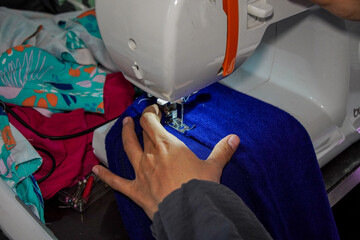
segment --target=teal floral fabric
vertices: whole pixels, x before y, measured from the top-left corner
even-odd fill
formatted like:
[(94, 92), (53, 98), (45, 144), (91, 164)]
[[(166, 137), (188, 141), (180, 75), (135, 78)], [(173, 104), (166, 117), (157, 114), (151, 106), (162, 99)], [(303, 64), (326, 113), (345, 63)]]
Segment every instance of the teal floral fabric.
[(0, 177), (19, 197), (42, 222), (44, 222), (44, 204), (40, 189), (32, 174), (42, 165), (42, 159), (40, 156), (30, 144), (15, 128), (11, 129), (7, 115), (1, 106), (0, 108), (0, 128), (1, 132), (0, 145)]
[(87, 111), (94, 112), (103, 113), (103, 88), (106, 76), (105, 72), (94, 66), (83, 66), (76, 63), (61, 61), (42, 49), (28, 45), (21, 45), (16, 47), (9, 49), (0, 56), (0, 100), (18, 105), (25, 106), (48, 108), (63, 110), (73, 110), (78, 108), (82, 108)]
[(103, 102), (103, 89), (107, 70), (117, 71), (117, 66), (113, 63), (106, 50), (102, 40), (96, 19), (95, 10), (91, 9), (83, 12), (74, 12), (54, 15), (32, 12), (23, 12), (0, 7), (0, 100), (5, 102), (23, 106), (46, 108), (53, 112), (62, 111), (69, 111), (80, 108), (89, 112), (104, 113)]

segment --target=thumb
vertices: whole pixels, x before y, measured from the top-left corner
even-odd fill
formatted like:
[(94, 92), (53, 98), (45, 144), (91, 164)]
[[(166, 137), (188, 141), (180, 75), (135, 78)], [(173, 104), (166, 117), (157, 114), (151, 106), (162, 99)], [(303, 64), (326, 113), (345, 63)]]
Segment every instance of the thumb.
[(213, 150), (207, 160), (208, 161), (215, 163), (221, 167), (221, 170), (227, 164), (236, 150), (240, 142), (240, 138), (236, 135), (232, 134), (227, 136), (218, 142), (215, 146)]
[(97, 165), (92, 168), (93, 173), (112, 188), (124, 194), (129, 197), (132, 195), (132, 188), (131, 186), (133, 181), (128, 180), (124, 179), (113, 173), (111, 171), (104, 167), (99, 165)]

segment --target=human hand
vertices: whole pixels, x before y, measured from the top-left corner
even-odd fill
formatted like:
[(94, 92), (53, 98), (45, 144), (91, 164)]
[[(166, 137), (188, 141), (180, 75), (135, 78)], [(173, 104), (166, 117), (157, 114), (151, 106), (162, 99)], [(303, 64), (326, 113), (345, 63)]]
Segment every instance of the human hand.
[(151, 105), (145, 109), (140, 120), (143, 131), (144, 151), (141, 147), (134, 130), (134, 122), (132, 118), (128, 117), (124, 118), (122, 134), (124, 149), (135, 171), (136, 180), (128, 180), (120, 177), (101, 166), (94, 166), (93, 171), (96, 175), (114, 189), (126, 195), (143, 208), (147, 215), (152, 219), (154, 214), (158, 209), (158, 204), (170, 193), (192, 179), (196, 179), (213, 181), (219, 183), (223, 168), (231, 158), (237, 147), (240, 142), (239, 136), (233, 135), (229, 135), (218, 142), (207, 160), (201, 160), (180, 140), (165, 130), (165, 129), (160, 123), (161, 117), (161, 113), (157, 105)]

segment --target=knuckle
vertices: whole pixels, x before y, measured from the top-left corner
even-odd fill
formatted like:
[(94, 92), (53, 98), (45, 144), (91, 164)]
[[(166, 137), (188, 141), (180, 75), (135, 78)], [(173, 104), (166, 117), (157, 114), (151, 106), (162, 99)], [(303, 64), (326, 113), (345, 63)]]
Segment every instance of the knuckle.
[(98, 173), (96, 174), (97, 176), (98, 177), (104, 181), (105, 175), (104, 177), (103, 169), (102, 171), (101, 167), (96, 168), (98, 169)]
[(119, 184), (119, 179), (115, 177), (110, 177), (112, 178), (109, 178), (107, 183), (112, 187), (116, 189), (117, 189), (120, 183)]
[(167, 153), (171, 151), (171, 149), (184, 149), (184, 146), (186, 149), (186, 145), (182, 142), (178, 141), (174, 141), (173, 139), (166, 137), (162, 137), (164, 138), (159, 138), (155, 145), (155, 146), (158, 151), (158, 152), (163, 154)]
[(145, 161), (143, 163), (142, 170), (145, 172), (151, 171), (154, 166), (157, 162), (156, 160), (156, 156), (154, 154), (150, 153), (146, 153), (145, 156)]
[(229, 147), (226, 145), (222, 144), (218, 146), (218, 150), (224, 153), (225, 154), (227, 154), (229, 151)]
[(231, 150), (230, 146), (223, 144), (219, 145), (218, 148), (219, 152), (227, 158), (231, 158), (232, 154), (232, 150)]
[(168, 151), (166, 150), (170, 148), (172, 144), (169, 140), (165, 139), (159, 139), (156, 143), (156, 145), (155, 145), (158, 150), (163, 152), (164, 151)]
[(123, 141), (123, 146), (126, 152), (127, 148), (128, 150), (129, 145), (130, 145), (128, 140), (126, 139), (128, 138), (124, 138)]
[(154, 155), (151, 153), (145, 153), (145, 158), (148, 160), (152, 161), (154, 159)]

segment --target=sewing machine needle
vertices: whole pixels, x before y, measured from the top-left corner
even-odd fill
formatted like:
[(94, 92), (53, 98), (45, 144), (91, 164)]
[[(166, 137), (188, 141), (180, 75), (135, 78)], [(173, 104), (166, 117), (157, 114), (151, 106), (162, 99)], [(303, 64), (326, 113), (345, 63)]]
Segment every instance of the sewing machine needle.
[(181, 126), (179, 127), (183, 127), (183, 123), (184, 109), (184, 104), (182, 101), (181, 106)]

